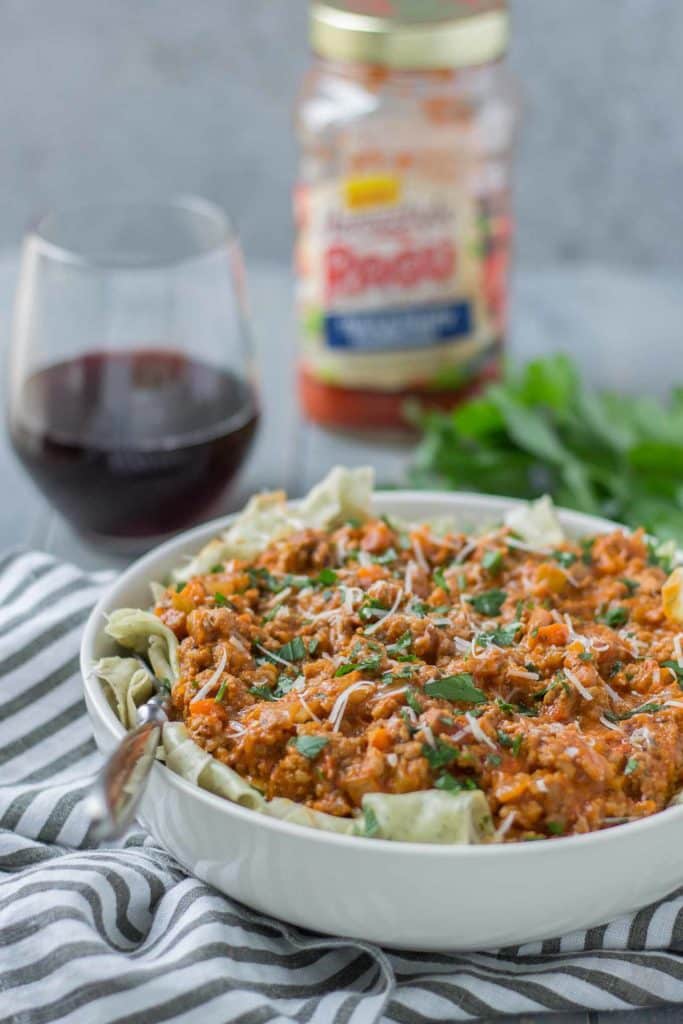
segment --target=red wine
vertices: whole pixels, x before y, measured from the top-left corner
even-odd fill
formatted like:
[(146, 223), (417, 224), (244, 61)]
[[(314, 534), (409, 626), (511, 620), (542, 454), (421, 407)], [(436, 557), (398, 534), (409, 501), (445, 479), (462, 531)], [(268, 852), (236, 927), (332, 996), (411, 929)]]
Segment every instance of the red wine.
[(157, 536), (184, 526), (197, 519), (223, 491), (242, 463), (256, 430), (258, 414), (251, 386), (243, 378), (170, 350), (140, 350), (127, 352), (94, 352), (41, 370), (27, 379), (13, 401), (10, 428), (14, 448), (31, 476), (54, 505), (82, 532), (121, 538)]

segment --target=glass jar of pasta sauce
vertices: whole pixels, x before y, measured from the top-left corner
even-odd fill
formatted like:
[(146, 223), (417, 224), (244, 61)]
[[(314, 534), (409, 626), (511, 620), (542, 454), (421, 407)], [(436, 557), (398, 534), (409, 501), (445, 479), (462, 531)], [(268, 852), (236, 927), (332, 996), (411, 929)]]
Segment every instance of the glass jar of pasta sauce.
[(407, 400), (416, 398), (424, 405), (452, 406), (498, 374), (506, 329), (508, 271), (511, 235), (510, 186), (511, 154), (517, 118), (516, 95), (503, 62), (508, 36), (507, 0), (314, 0), (311, 6), (311, 41), (315, 57), (301, 93), (297, 120), (301, 151), (299, 178), (295, 196), (297, 301), (300, 332), (299, 391), (306, 416), (328, 427), (375, 431), (405, 426)]

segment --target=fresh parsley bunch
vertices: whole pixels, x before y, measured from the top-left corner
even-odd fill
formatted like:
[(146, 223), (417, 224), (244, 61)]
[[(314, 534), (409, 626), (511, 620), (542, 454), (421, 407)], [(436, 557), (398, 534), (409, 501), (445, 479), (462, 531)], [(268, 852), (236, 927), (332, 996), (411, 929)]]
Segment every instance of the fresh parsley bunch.
[(561, 354), (529, 362), (523, 369), (507, 368), (503, 381), (489, 386), (484, 393), (449, 412), (412, 410), (412, 417), (423, 433), (410, 473), (413, 484), (422, 487), (471, 490), (530, 498), (549, 492), (560, 505), (613, 518), (683, 544), (683, 387), (675, 387), (666, 406), (652, 397), (599, 393), (584, 387), (573, 363)]

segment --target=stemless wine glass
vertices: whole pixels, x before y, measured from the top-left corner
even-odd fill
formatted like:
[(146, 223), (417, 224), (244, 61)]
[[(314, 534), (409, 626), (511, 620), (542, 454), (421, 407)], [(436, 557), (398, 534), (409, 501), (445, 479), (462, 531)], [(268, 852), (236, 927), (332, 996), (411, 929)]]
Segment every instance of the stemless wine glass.
[(255, 433), (258, 417), (252, 346), (245, 309), (244, 271), (239, 243), (222, 210), (196, 197), (164, 202), (84, 204), (47, 215), (25, 239), (16, 301), (9, 374), (9, 428), (15, 451), (39, 488), (79, 532), (97, 540), (118, 543), (118, 547), (139, 547), (205, 516), (240, 467)]

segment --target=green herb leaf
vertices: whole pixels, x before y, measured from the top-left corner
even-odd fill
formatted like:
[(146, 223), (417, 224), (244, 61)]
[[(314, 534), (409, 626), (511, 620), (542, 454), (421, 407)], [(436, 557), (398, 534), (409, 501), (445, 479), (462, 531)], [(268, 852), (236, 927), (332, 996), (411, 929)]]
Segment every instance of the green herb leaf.
[(494, 617), (499, 615), (503, 604), (507, 597), (507, 593), (499, 589), (493, 589), (471, 597), (467, 599), (473, 606), (477, 612), (488, 617)]
[(482, 559), (482, 565), (489, 575), (494, 576), (498, 575), (501, 571), (503, 566), (503, 556), (502, 551), (491, 549), (484, 552)]
[(214, 595), (215, 604), (217, 607), (221, 607), (230, 606), (229, 600), (220, 592), (216, 592)]
[(435, 788), (454, 793), (461, 792), (465, 790), (471, 791), (479, 788), (474, 780), (470, 778), (457, 779), (449, 772), (442, 772), (437, 778), (434, 783)]
[(490, 644), (494, 644), (501, 647), (506, 647), (513, 646), (521, 625), (520, 621), (514, 621), (508, 624), (502, 625), (491, 631), (483, 632), (477, 635), (475, 640), (476, 646), (486, 646)]
[(314, 637), (309, 641), (308, 646), (308, 654), (311, 658), (316, 655), (319, 645), (319, 640)]
[(184, 589), (186, 585), (186, 583), (182, 581), (176, 584), (175, 588), (175, 592), (177, 593), (181, 593)]
[(405, 695), (406, 704), (408, 705), (415, 714), (419, 716), (423, 710), (423, 705), (419, 702), (417, 692), (412, 686), (406, 690)]
[(357, 671), (365, 672), (371, 674), (378, 670), (382, 659), (380, 654), (361, 661), (342, 663), (335, 671), (334, 676), (339, 677), (344, 676), (352, 672)]
[(316, 758), (330, 740), (326, 737), (303, 734), (297, 737), (292, 741), (292, 745), (305, 757), (312, 760)]
[(274, 692), (275, 697), (278, 698), (283, 696), (292, 690), (295, 680), (284, 674), (280, 674)]
[(448, 594), (450, 589), (442, 568), (437, 568), (432, 571), (433, 578), (438, 587), (440, 588)]
[(626, 765), (624, 769), (624, 775), (629, 775), (635, 772), (638, 767), (638, 760), (634, 757), (629, 757), (627, 761)]
[(629, 615), (629, 610), (623, 606), (614, 606), (605, 608), (596, 616), (596, 620), (607, 625), (612, 628), (622, 626), (628, 621)]
[(430, 696), (443, 698), (455, 702), (461, 702), (478, 704), (487, 702), (486, 694), (475, 686), (472, 675), (468, 673), (461, 673), (451, 676), (442, 677), (428, 682), (424, 685), (424, 692)]
[(547, 831), (553, 835), (562, 835), (565, 830), (565, 826), (563, 822), (559, 820), (548, 820), (546, 823)]
[(290, 662), (298, 662), (304, 659), (306, 655), (306, 650), (304, 642), (300, 636), (296, 636), (282, 646), (277, 653), (280, 658)]
[[(503, 381), (489, 386), (484, 393), (448, 411), (425, 410), (412, 417), (424, 433), (409, 474), (415, 486), (504, 493), (523, 498), (535, 498), (547, 492), (560, 503), (583, 511), (607, 515), (635, 527), (644, 525), (650, 534), (683, 542), (683, 496), (680, 485), (683, 469), (683, 404), (674, 388), (669, 405), (651, 398), (599, 393), (582, 383), (575, 367), (565, 355), (551, 355), (520, 368), (509, 362)], [(657, 540), (652, 542), (652, 563), (670, 572), (671, 556)], [(582, 548), (585, 563), (592, 563), (592, 539)]]
[(273, 691), (267, 685), (256, 685), (249, 688), (248, 692), (252, 695), (262, 700), (271, 702), (277, 699)]
[(325, 585), (332, 585), (336, 584), (338, 580), (338, 576), (336, 572), (329, 568), (325, 567), (319, 573), (315, 579), (313, 580), (314, 584)]
[(633, 596), (640, 587), (639, 581), (638, 581), (625, 577), (619, 581), (626, 587), (629, 596)]
[(423, 744), (422, 749), (422, 753), (429, 763), (432, 769), (437, 770), (452, 763), (459, 757), (459, 751), (440, 739), (436, 738), (434, 747), (428, 744)]
[(402, 636), (393, 644), (386, 646), (386, 653), (395, 660), (404, 661), (413, 661), (417, 660), (415, 656), (407, 653), (411, 649), (413, 641), (413, 636), (409, 629), (402, 634)]
[(219, 704), (222, 700), (226, 690), (228, 683), (225, 679), (221, 684), (215, 696), (214, 701)]
[(570, 551), (556, 550), (552, 552), (552, 556), (563, 568), (568, 568), (574, 564), (577, 560), (577, 555)]
[(683, 669), (676, 660), (668, 660), (661, 663), (662, 667), (670, 669), (674, 672), (675, 676), (680, 688), (683, 689)]
[(627, 720), (639, 714), (646, 713), (650, 714), (655, 713), (663, 709), (665, 705), (654, 702), (644, 704), (624, 713), (618, 715), (610, 711), (605, 711), (604, 714), (607, 719), (614, 722)]
[(217, 563), (211, 567), (209, 571), (211, 574), (215, 574), (223, 572), (225, 566), (221, 563)]

